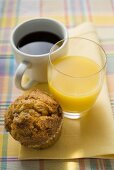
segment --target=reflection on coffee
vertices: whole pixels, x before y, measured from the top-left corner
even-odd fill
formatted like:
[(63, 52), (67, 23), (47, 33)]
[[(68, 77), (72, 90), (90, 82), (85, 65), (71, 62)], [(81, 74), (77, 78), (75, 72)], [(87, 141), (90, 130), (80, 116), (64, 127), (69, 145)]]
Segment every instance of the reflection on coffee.
[(56, 43), (62, 39), (57, 35), (49, 32), (39, 31), (37, 32), (35, 32), (28, 34), (20, 39), (20, 40), (17, 44), (17, 48), (21, 51), (27, 54), (34, 55), (40, 55), (44, 54), (49, 53), (50, 50), (52, 46)]

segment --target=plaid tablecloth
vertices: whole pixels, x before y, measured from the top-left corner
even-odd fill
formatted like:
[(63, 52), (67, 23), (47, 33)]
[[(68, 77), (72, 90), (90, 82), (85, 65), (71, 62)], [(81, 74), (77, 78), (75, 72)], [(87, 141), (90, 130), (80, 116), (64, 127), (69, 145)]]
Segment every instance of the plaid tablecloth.
[(41, 160), (23, 161), (19, 161), (16, 155), (8, 156), (8, 135), (4, 128), (4, 120), (3, 116), (5, 111), (9, 105), (21, 92), (14, 86), (13, 78), (16, 67), (14, 57), (11, 50), (9, 41), (11, 32), (13, 27), (24, 20), (36, 17), (49, 17), (54, 18), (62, 22), (69, 28), (76, 26), (81, 23), (85, 21), (90, 21), (94, 23), (96, 27), (99, 37), (102, 42), (103, 46), (107, 53), (108, 57), (107, 74), (110, 97), (111, 101), (112, 109), (114, 109), (114, 48), (114, 0), (0, 0), (0, 166), (1, 170), (36, 170), (82, 170), (90, 170), (88, 169), (97, 170), (110, 170), (114, 169), (114, 160), (105, 159), (88, 159), (66, 160)]

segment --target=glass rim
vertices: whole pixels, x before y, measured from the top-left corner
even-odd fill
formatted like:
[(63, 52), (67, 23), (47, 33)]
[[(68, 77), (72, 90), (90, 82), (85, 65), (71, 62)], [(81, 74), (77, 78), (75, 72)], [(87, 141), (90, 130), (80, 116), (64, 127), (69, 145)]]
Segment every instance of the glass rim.
[[(66, 76), (73, 78), (88, 78), (94, 76), (98, 74), (106, 67), (107, 61), (107, 55), (103, 47), (97, 42), (93, 40), (86, 38), (78, 36), (76, 37), (69, 37), (61, 40), (54, 44), (51, 48), (49, 54), (49, 61), (53, 68), (58, 72)], [(89, 41), (95, 44), (100, 47), (105, 55), (105, 61), (101, 69), (98, 70), (98, 71), (87, 76), (79, 76), (81, 77), (77, 76), (72, 76), (63, 72), (56, 68), (52, 62), (51, 58), (51, 54), (53, 54), (60, 50), (61, 50), (62, 46), (63, 48), (63, 43), (57, 50), (53, 51), (52, 51), (55, 45), (56, 46), (58, 43), (63, 42), (67, 42), (67, 40), (72, 39), (77, 39), (75, 38), (80, 39), (81, 39)]]

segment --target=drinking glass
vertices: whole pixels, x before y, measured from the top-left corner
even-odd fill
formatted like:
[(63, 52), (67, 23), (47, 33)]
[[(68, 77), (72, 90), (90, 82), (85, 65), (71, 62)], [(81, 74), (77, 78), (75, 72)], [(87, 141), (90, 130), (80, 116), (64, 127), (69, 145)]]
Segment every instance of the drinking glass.
[[(68, 38), (67, 41), (66, 45), (62, 51), (60, 53), (60, 49), (62, 45), (66, 40), (64, 39), (58, 42), (51, 48), (49, 56), (48, 71), (48, 83), (50, 91), (54, 97), (60, 104), (63, 110), (64, 114), (65, 117), (73, 119), (77, 119), (84, 115), (88, 112), (94, 104), (101, 90), (105, 73), (106, 63), (106, 54), (104, 50), (100, 44), (99, 43), (92, 40), (81, 37), (71, 37), (73, 38)], [(58, 52), (59, 49), (59, 54)]]

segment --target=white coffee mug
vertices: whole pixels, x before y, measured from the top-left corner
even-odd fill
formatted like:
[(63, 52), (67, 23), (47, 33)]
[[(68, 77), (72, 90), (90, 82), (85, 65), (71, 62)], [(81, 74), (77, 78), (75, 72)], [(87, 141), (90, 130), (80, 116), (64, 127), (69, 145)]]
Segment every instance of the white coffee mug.
[[(10, 40), (13, 51), (16, 61), (18, 65), (15, 75), (15, 84), (17, 87), (18, 88), (24, 90), (28, 89), (34, 84), (32, 83), (41, 82), (47, 82), (47, 66), (49, 53), (40, 55), (33, 55), (25, 53), (21, 51), (17, 48), (17, 45), (21, 38), (30, 33), (31, 33), (39, 31), (43, 31), (50, 32), (59, 36), (61, 40), (64, 39), (67, 39), (68, 35), (66, 27), (60, 22), (53, 19), (43, 18), (36, 18), (38, 19), (33, 19), (26, 21), (15, 27), (11, 35), (11, 40)], [(30, 80), (24, 85), (22, 83), (22, 78), (25, 72), (26, 72), (27, 77), (28, 76)], [(65, 41), (62, 45), (58, 50), (58, 53), (62, 52), (62, 50), (66, 43), (66, 40)]]

